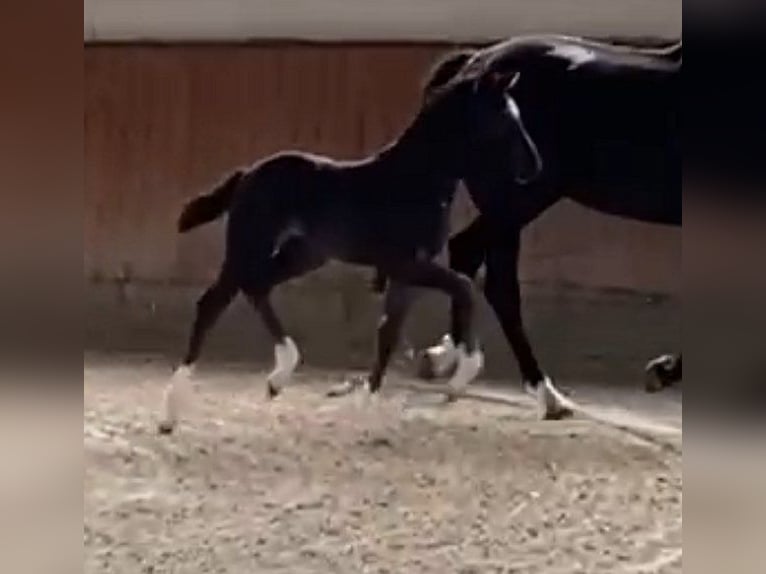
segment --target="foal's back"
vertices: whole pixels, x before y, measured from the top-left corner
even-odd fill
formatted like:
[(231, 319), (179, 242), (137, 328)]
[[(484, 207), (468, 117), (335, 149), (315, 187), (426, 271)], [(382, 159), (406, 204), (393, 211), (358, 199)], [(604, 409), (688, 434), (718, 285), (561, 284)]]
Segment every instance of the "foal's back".
[(457, 182), (452, 178), (418, 167), (417, 158), (399, 157), (388, 149), (379, 154), (358, 160), (340, 160), (313, 153), (297, 151), (280, 152), (261, 161), (245, 176), (230, 211), (230, 233), (237, 236), (264, 233), (279, 239), (285, 233), (301, 235), (325, 257), (359, 264), (375, 264), (386, 257), (395, 258), (413, 255), (413, 249), (432, 256), (438, 252), (446, 239), (450, 200)]

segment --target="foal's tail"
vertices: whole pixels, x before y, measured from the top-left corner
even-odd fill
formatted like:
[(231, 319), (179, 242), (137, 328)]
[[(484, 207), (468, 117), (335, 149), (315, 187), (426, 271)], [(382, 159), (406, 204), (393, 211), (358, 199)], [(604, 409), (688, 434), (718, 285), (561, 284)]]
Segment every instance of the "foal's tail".
[(230, 175), (210, 192), (199, 196), (187, 203), (184, 207), (178, 221), (178, 232), (183, 233), (203, 224), (207, 223), (221, 216), (228, 208), (239, 183), (245, 172), (241, 168)]

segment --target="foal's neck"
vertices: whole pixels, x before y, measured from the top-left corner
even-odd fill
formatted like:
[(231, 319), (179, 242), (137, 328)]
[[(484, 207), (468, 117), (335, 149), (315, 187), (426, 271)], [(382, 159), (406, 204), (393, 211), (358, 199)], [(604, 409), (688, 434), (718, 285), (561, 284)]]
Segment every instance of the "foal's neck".
[(451, 158), (446, 143), (435, 136), (426, 119), (420, 113), (405, 131), (395, 140), (376, 154), (375, 161), (381, 166), (397, 174), (410, 177), (419, 177), (436, 180), (443, 182), (450, 180), (457, 182), (460, 178), (457, 172), (456, 162)]

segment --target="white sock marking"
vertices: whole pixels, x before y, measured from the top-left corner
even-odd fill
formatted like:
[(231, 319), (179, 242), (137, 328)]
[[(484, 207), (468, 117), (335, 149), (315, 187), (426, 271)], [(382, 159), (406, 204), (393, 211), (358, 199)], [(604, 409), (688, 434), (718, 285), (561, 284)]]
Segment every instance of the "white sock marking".
[(538, 383), (537, 390), (537, 398), (538, 414), (539, 418), (544, 419), (550, 416), (555, 416), (567, 407), (560, 401), (558, 397), (561, 393), (555, 387), (550, 378), (546, 376), (542, 381)]
[(431, 363), (434, 377), (443, 377), (452, 369), (459, 360), (459, 354), (451, 336), (448, 334), (443, 336), (441, 343), (428, 348), (426, 353)]
[(533, 386), (532, 382), (526, 379), (523, 384), (523, 388), (525, 393), (534, 397), (537, 397), (538, 388), (541, 383), (538, 383), (538, 386)]
[(484, 361), (482, 352), (477, 348), (473, 353), (468, 354), (463, 343), (457, 347), (458, 364), (457, 368), (451, 379), (446, 384), (455, 391), (462, 392), (479, 374), (483, 366)]
[(274, 350), (275, 358), (275, 367), (268, 376), (268, 380), (271, 385), (279, 389), (288, 383), (292, 375), (300, 360), (300, 354), (296, 344), (290, 337), (286, 337), (283, 342), (276, 345)]
[(181, 417), (181, 411), (189, 405), (191, 397), (191, 379), (194, 369), (193, 365), (181, 365), (174, 372), (164, 392), (162, 412), (161, 426), (168, 429), (172, 429)]

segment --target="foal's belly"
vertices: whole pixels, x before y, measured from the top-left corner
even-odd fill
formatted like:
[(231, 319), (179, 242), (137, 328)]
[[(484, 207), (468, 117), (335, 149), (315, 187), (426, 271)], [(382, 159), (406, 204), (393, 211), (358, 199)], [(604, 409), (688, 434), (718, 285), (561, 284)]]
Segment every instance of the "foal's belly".
[(373, 266), (386, 262), (396, 262), (416, 258), (432, 258), (440, 252), (447, 241), (449, 230), (448, 207), (436, 209), (432, 206), (402, 205), (383, 209), (355, 209), (341, 210), (316, 226), (312, 234), (330, 258), (350, 263)]

